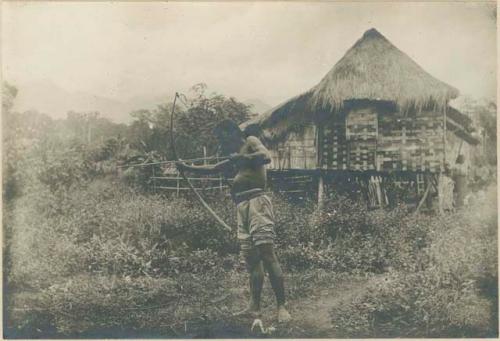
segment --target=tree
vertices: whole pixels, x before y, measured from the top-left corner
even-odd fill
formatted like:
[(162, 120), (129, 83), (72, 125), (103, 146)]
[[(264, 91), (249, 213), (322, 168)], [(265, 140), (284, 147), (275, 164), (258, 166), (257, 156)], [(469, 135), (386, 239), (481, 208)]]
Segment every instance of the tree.
[[(203, 155), (203, 147), (207, 147), (209, 155), (215, 154), (217, 149), (213, 129), (220, 121), (228, 118), (233, 120), (239, 124), (249, 119), (251, 114), (250, 106), (242, 103), (231, 97), (229, 98), (217, 93), (207, 94), (207, 86), (202, 83), (194, 85), (186, 94), (181, 94), (179, 99), (176, 103), (174, 123), (174, 136), (178, 153), (184, 158), (198, 157)], [(164, 158), (171, 159), (170, 134), (170, 118), (173, 102), (158, 105), (154, 110), (140, 110), (130, 113), (135, 119), (129, 128), (128, 137), (133, 145), (144, 152), (158, 151)]]
[(191, 96), (182, 96), (185, 109), (183, 113), (177, 118), (179, 146), (184, 150), (182, 155), (190, 157), (199, 157), (203, 152), (203, 147), (207, 148), (208, 154), (215, 154), (217, 150), (217, 142), (213, 133), (214, 127), (221, 121), (225, 119), (230, 119), (239, 124), (249, 119), (251, 115), (250, 106), (240, 102), (232, 97), (228, 98), (220, 94), (215, 93), (207, 94), (207, 88), (204, 83), (194, 85), (190, 90)]

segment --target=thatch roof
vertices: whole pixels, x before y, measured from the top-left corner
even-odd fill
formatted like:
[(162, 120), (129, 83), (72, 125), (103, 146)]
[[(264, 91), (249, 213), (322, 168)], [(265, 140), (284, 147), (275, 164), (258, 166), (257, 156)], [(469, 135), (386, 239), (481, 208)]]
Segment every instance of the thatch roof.
[(333, 68), (318, 84), (308, 91), (285, 102), (245, 124), (258, 124), (270, 134), (273, 139), (280, 137), (294, 126), (299, 126), (306, 122), (310, 122), (316, 118), (318, 114), (329, 115), (340, 111), (344, 105), (344, 101), (353, 100), (389, 101), (395, 103), (401, 112), (426, 108), (444, 109), (448, 101), (458, 96), (458, 90), (435, 78), (422, 69), (416, 62), (397, 48), (375, 29), (370, 29), (354, 44)]

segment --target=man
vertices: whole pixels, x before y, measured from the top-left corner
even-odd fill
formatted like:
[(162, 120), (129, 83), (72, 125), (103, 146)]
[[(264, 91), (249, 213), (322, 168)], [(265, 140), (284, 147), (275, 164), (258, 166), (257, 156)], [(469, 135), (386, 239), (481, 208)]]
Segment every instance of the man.
[(275, 238), (273, 209), (269, 198), (265, 193), (267, 178), (265, 165), (270, 162), (269, 152), (256, 136), (244, 136), (236, 123), (230, 120), (223, 120), (214, 130), (223, 152), (230, 156), (229, 160), (225, 160), (214, 165), (190, 166), (180, 162), (176, 164), (179, 170), (196, 172), (204, 174), (217, 173), (227, 174), (234, 168), (237, 172), (231, 190), (231, 195), (237, 206), (238, 229), (237, 234), (250, 278), (249, 282), (251, 295), (247, 309), (234, 315), (250, 315), (257, 318), (260, 313), (260, 304), (261, 294), (264, 278), (264, 267), (267, 271), (277, 302), (278, 322), (290, 321), (291, 317), (285, 307), (285, 294), (283, 273), (274, 250), (274, 238)]

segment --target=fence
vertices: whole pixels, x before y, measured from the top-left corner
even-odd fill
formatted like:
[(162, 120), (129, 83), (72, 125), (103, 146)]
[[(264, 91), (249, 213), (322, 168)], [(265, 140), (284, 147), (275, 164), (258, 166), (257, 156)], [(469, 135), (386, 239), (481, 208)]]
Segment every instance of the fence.
[[(134, 164), (122, 165), (118, 168), (140, 167), (141, 168), (150, 167), (150, 174), (153, 174), (149, 178), (153, 191), (166, 191), (175, 192), (178, 196), (181, 192), (190, 190), (186, 181), (179, 173), (175, 165), (176, 161), (170, 160), (164, 160), (166, 161), (146, 162)], [(216, 190), (223, 192), (230, 187), (231, 179), (222, 177), (204, 176), (199, 176), (195, 177), (186, 177), (193, 185), (196, 190), (203, 191), (211, 191)], [(201, 163), (205, 165), (215, 164), (228, 158), (215, 156), (213, 157), (205, 157), (182, 160), (182, 162), (193, 165)]]
[[(359, 187), (362, 195), (367, 201), (368, 206), (372, 208), (387, 206), (391, 202), (397, 199), (397, 192), (405, 190), (405, 201), (409, 204), (421, 207), (425, 201), (432, 206), (431, 201), (435, 194), (439, 194), (438, 181), (436, 175), (415, 173), (393, 177), (387, 178), (387, 174), (362, 174), (362, 172), (327, 172), (319, 170), (284, 170), (268, 169), (268, 188), (274, 192), (283, 194), (292, 199), (302, 200), (307, 198), (321, 201), (325, 193), (335, 192), (344, 193), (354, 193), (349, 186)], [(178, 172), (174, 161), (147, 162), (120, 166), (123, 167), (150, 167), (149, 174), (149, 183), (153, 192), (170, 192), (178, 196), (182, 193), (187, 193), (190, 189), (186, 180)], [(227, 194), (234, 179), (221, 176), (201, 176), (187, 177), (196, 190), (202, 193), (218, 192)], [(183, 160), (186, 164), (201, 164), (208, 165), (228, 159), (223, 157), (206, 157)], [(390, 190), (385, 187), (391, 182), (394, 188)], [(441, 211), (443, 206), (440, 200), (439, 205)]]
[[(189, 191), (190, 187), (185, 184), (186, 180), (178, 175), (173, 175), (171, 176), (151, 176), (151, 181), (153, 189), (156, 192), (160, 190), (170, 191), (174, 191), (178, 196), (181, 191)], [(188, 180), (192, 183), (195, 189), (202, 191), (209, 190), (218, 190), (223, 193), (225, 189), (229, 188), (228, 182), (233, 179), (225, 179), (221, 177), (189, 177)]]

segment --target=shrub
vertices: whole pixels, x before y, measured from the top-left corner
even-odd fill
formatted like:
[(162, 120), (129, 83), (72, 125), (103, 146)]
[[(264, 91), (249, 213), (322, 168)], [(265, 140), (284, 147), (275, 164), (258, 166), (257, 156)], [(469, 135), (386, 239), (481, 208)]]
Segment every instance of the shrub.
[[(373, 283), (367, 292), (352, 302), (331, 311), (333, 323), (349, 337), (482, 337), (498, 336), (497, 267), (497, 254), (496, 233), (497, 223), (496, 200), (496, 190), (492, 188), (486, 202), (479, 202), (467, 212), (459, 212), (447, 215), (439, 219), (427, 220), (428, 228), (428, 236), (421, 252), (423, 256), (414, 260), (412, 266), (405, 266), (400, 269), (405, 271), (393, 271), (384, 279)], [(407, 238), (416, 238), (412, 234)]]
[(451, 287), (447, 284), (442, 284), (443, 276), (430, 270), (413, 273), (394, 272), (374, 283), (366, 293), (352, 301), (331, 310), (332, 322), (337, 329), (342, 332), (341, 337), (382, 337), (386, 338), (399, 337), (481, 337), (494, 335), (494, 323), (492, 314), (493, 302), (480, 294), (471, 282), (465, 282), (459, 287)]
[(358, 200), (354, 200), (341, 196), (336, 196), (335, 198), (330, 200), (325, 203), (316, 221), (318, 234), (317, 235), (316, 240), (323, 241), (333, 241), (338, 238), (343, 238), (348, 237), (352, 234), (358, 232), (363, 233), (369, 231), (370, 225), (368, 222), (367, 217), (368, 212), (365, 204)]
[[(222, 229), (202, 207), (181, 198), (163, 198), (157, 195), (144, 196), (131, 189), (106, 180), (96, 180), (84, 186), (74, 186), (69, 189), (61, 188), (53, 191), (42, 185), (38, 191), (20, 198), (13, 209), (11, 222), (13, 232), (11, 247), (13, 270), (10, 280), (20, 285), (36, 286), (49, 285), (57, 278), (77, 273), (88, 272), (133, 275), (158, 275), (190, 271), (201, 272), (222, 264), (224, 255), (237, 253), (238, 247), (235, 236)], [(213, 207), (228, 221), (233, 218), (231, 208), (227, 201), (220, 201)]]
[[(403, 269), (414, 271), (422, 266), (425, 256), (421, 251), (429, 241), (430, 221), (435, 218), (428, 216), (413, 217), (405, 206), (398, 206), (394, 209), (369, 211), (364, 203), (344, 197), (337, 197), (325, 203), (321, 211), (317, 211), (314, 206), (305, 210), (301, 210), (287, 204), (279, 208), (285, 213), (287, 207), (297, 215), (302, 215), (297, 219), (294, 215), (292, 220), (301, 222), (299, 229), (301, 233), (295, 233), (298, 237), (282, 247), (281, 257), (285, 265), (291, 269), (297, 270), (309, 268), (320, 268), (338, 272), (349, 272), (354, 273), (369, 272), (380, 273), (390, 268)], [(286, 235), (288, 231), (278, 230)]]
[(271, 199), (273, 204), (273, 208), (275, 216), (275, 229), (277, 237), (276, 243), (277, 243), (279, 249), (294, 246), (301, 244), (306, 244), (316, 240), (316, 226), (311, 224), (316, 207), (314, 203), (308, 201), (301, 204), (291, 204), (286, 198), (276, 194), (274, 194)]

